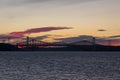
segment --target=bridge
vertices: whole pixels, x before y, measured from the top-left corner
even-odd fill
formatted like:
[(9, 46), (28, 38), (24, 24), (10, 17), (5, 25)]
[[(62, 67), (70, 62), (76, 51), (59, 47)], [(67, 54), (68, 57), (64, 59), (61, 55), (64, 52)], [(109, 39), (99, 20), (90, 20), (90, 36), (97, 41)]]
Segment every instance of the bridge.
[(37, 47), (35, 48), (42, 47), (48, 47), (46, 46), (53, 47), (59, 47), (57, 46), (61, 47), (64, 46), (68, 46), (68, 44), (59, 42), (55, 43), (50, 43), (38, 40), (34, 39), (29, 39), (31, 38), (27, 37), (26, 41), (22, 41), (18, 43), (17, 44), (18, 48), (19, 46), (30, 47)]
[(22, 41), (18, 43), (17, 44), (18, 47), (21, 47), (22, 46), (26, 48), (31, 47), (35, 47), (36, 48), (43, 47), (41, 48), (46, 47), (65, 47), (77, 45), (95, 45), (95, 38), (93, 38), (93, 42), (86, 41), (82, 40), (84, 41), (80, 41), (72, 43), (67, 44), (67, 43), (62, 42), (58, 42), (50, 43), (38, 40), (34, 39), (30, 39), (28, 36), (26, 39), (26, 41)]

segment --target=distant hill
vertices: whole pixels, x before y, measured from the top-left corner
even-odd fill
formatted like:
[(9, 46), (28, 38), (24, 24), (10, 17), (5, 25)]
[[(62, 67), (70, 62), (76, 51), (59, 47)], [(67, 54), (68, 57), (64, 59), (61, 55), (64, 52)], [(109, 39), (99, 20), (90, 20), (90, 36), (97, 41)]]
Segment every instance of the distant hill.
[(0, 51), (12, 51), (16, 50), (17, 52), (18, 48), (15, 46), (10, 44), (4, 43), (0, 43)]
[(90, 45), (88, 46), (93, 45), (99, 45), (97, 44), (93, 44), (95, 43), (85, 40), (81, 40), (83, 41), (79, 41), (71, 43), (73, 45)]

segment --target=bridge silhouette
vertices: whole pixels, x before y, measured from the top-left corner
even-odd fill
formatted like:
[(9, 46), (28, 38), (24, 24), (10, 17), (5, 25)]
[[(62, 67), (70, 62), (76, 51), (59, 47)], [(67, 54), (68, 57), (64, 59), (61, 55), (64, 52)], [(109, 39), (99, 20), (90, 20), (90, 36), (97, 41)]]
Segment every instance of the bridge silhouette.
[(68, 44), (60, 42), (52, 43), (50, 43), (38, 40), (34, 39), (29, 39), (31, 38), (27, 37), (26, 41), (22, 41), (18, 43), (17, 42), (17, 46), (21, 46), (30, 47), (37, 47), (35, 48), (42, 46), (42, 47), (49, 46), (56, 46), (54, 47), (61, 46), (59, 47), (64, 46), (68, 46)]
[(69, 43), (60, 42), (56, 42), (50, 43), (38, 40), (34, 39), (30, 39), (28, 36), (26, 39), (26, 41), (22, 41), (18, 43), (17, 42), (17, 46), (23, 46), (27, 48), (32, 47), (38, 48), (41, 47), (53, 46), (56, 47), (64, 47), (62, 46), (66, 47), (64, 46), (68, 47), (78, 45), (95, 45), (95, 38), (93, 38), (93, 42), (90, 42), (86, 40), (85, 42), (85, 40), (81, 41), (73, 42), (75, 43), (71, 43), (67, 44)]

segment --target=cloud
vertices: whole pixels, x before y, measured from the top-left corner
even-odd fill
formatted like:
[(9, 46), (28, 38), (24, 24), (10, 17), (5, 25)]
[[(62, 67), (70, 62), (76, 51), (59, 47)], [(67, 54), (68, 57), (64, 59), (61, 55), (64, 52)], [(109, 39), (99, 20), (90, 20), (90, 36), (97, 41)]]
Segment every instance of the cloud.
[(81, 36), (74, 37), (62, 38), (55, 39), (61, 41), (62, 42), (69, 43), (76, 42), (80, 41), (85, 40), (91, 41), (93, 38), (93, 36), (87, 35), (79, 35)]
[(99, 29), (98, 31), (104, 32), (102, 31), (108, 31), (104, 29)]
[(61, 3), (68, 4), (70, 5), (73, 4), (85, 3), (89, 2), (98, 1), (100, 0), (61, 0)]
[[(46, 2), (51, 0), (0, 0), (0, 7), (4, 8), (4, 7), (14, 7), (14, 6), (22, 6), (27, 4), (42, 3), (42, 2)], [(51, 1), (52, 1), (52, 0)]]
[[(100, 1), (98, 0), (0, 0), (0, 7), (10, 7), (14, 6), (12, 7), (17, 6), (21, 6), (29, 4), (33, 4), (37, 3), (41, 4), (42, 3), (49, 2), (53, 5), (56, 3), (57, 4), (67, 4), (65, 5), (69, 4), (82, 3), (84, 3), (94, 1)], [(52, 3), (53, 3), (54, 4), (52, 4)]]
[(42, 35), (44, 36), (38, 36), (33, 38), (37, 40), (42, 40), (48, 38), (50, 38), (48, 37), (52, 35)]
[(118, 46), (119, 45), (120, 47), (120, 39), (108, 39), (99, 43), (105, 45), (109, 45)]
[(120, 38), (120, 35), (115, 35), (114, 36), (110, 36), (107, 38)]
[(17, 36), (24, 36), (26, 34), (36, 33), (45, 32), (56, 30), (60, 30), (69, 29), (73, 29), (70, 27), (44, 27), (40, 28), (34, 28), (23, 31), (17, 32), (11, 32), (10, 35)]
[[(55, 39), (58, 40), (59, 42), (70, 43), (74, 43), (86, 40), (87, 41), (92, 42), (94, 36), (94, 38), (96, 38), (96, 42), (97, 44), (108, 45), (112, 45), (116, 46), (120, 45), (120, 39), (112, 38), (112, 39), (107, 37), (107, 38), (95, 37), (96, 36), (86, 35), (82, 35), (75, 37), (61, 38)], [(119, 37), (119, 35), (115, 36), (112, 37)]]
[(13, 39), (18, 39), (23, 38), (21, 36), (17, 37), (19, 36), (14, 36), (2, 34), (0, 36), (0, 40), (4, 40)]
[[(26, 40), (25, 35), (26, 34), (36, 33), (45, 32), (56, 30), (70, 29), (73, 29), (70, 27), (44, 27), (40, 28), (34, 28), (23, 31), (16, 32), (12, 32), (8, 34), (0, 34), (0, 40), (9, 40), (7, 39), (12, 40)], [(41, 36), (33, 37), (34, 39), (41, 40), (45, 39), (50, 37), (52, 35), (45, 35)]]

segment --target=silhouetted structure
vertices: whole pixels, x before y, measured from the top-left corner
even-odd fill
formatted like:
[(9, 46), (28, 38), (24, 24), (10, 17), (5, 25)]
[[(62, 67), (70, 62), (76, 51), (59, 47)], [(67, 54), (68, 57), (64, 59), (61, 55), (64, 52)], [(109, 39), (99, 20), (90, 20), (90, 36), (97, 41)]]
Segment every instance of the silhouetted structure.
[(96, 43), (96, 38), (94, 36), (92, 39), (93, 45), (97, 44)]
[(6, 43), (0, 43), (0, 51), (18, 51), (19, 50), (16, 46)]
[(16, 44), (18, 45), (13, 45), (5, 43), (0, 43), (0, 51), (120, 51), (120, 46), (107, 46), (96, 44), (95, 40), (96, 42), (96, 40), (93, 36), (92, 41), (92, 42), (85, 40), (72, 43), (67, 44), (65, 43), (60, 42), (54, 43), (49, 43), (33, 39), (31, 39), (28, 37), (26, 37), (26, 41), (23, 41), (19, 43)]
[(27, 39), (27, 49), (29, 46), (29, 38), (28, 35), (26, 41)]
[(69, 46), (67, 44), (63, 43), (49, 43), (37, 40), (33, 39), (31, 39), (28, 37), (27, 36), (26, 41), (21, 42), (17, 43), (18, 48), (20, 46), (24, 46), (26, 48), (34, 48), (32, 47), (36, 48), (43, 47), (52, 46), (56, 46), (54, 47), (59, 46)]

